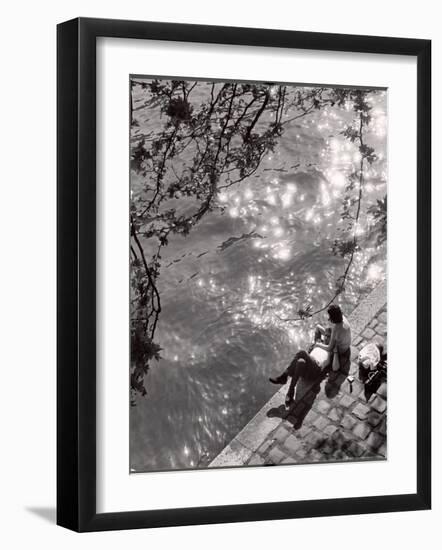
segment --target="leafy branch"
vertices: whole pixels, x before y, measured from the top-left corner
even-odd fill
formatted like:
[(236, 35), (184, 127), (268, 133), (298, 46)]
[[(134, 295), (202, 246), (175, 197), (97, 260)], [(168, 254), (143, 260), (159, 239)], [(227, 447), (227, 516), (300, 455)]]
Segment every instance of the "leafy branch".
[[(341, 134), (353, 143), (359, 143), (360, 162), (358, 170), (349, 174), (343, 204), (343, 210), (341, 216), (342, 220), (350, 220), (351, 238), (342, 241), (335, 240), (332, 250), (334, 254), (348, 258), (344, 272), (337, 280), (334, 294), (324, 305), (314, 311), (311, 305), (299, 309), (296, 317), (284, 318), (278, 315), (279, 320), (293, 322), (305, 320), (325, 311), (345, 290), (346, 284), (358, 245), (358, 234), (364, 183), (364, 172), (366, 164), (372, 164), (377, 158), (373, 149), (364, 142), (364, 127), (368, 126), (371, 120), (370, 112), (371, 108), (367, 101), (367, 92), (359, 90), (347, 91), (342, 90), (336, 93), (337, 102), (341, 105), (348, 101), (352, 101), (356, 117), (354, 124), (349, 125)], [(378, 210), (373, 206), (371, 211), (381, 224), (386, 224), (386, 197), (385, 200), (385, 215), (379, 210), (380, 202), (378, 200)], [(349, 194), (357, 186), (357, 196), (351, 199)]]

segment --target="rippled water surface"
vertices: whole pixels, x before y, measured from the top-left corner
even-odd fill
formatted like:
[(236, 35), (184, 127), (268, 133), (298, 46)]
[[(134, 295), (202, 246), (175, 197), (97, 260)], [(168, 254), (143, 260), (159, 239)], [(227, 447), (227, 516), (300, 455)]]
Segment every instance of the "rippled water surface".
[[(147, 378), (148, 396), (137, 398), (130, 412), (130, 459), (132, 471), (202, 467), (206, 466), (270, 398), (276, 389), (268, 381), (268, 376), (279, 372), (288, 364), (296, 350), (309, 342), (315, 322), (327, 323), (324, 314), (300, 323), (283, 321), (304, 306), (322, 307), (333, 294), (337, 279), (345, 271), (346, 259), (333, 255), (331, 248), (339, 227), (346, 176), (358, 161), (357, 147), (339, 133), (354, 114), (351, 110), (336, 107), (318, 111), (287, 127), (276, 148), (253, 176), (220, 194), (221, 209), (206, 215), (187, 237), (171, 236), (169, 245), (163, 249), (161, 273), (157, 283), (163, 305), (155, 340), (163, 347), (161, 360), (152, 362)], [(337, 301), (347, 314), (385, 275), (385, 249), (377, 247), (371, 239), (367, 207), (386, 194), (386, 94), (373, 96), (373, 120), (366, 137), (367, 143), (375, 148), (378, 160), (367, 169), (359, 230), (366, 245), (356, 253), (345, 292)], [(147, 109), (139, 109), (136, 115), (139, 125), (135, 132), (147, 131), (152, 120)], [(132, 191), (139, 192), (137, 177), (132, 178)]]

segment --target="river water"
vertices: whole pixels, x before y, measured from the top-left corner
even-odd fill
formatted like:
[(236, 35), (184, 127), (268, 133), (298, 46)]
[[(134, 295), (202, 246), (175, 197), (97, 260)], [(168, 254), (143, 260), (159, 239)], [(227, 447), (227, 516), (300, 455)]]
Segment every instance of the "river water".
[[(130, 411), (130, 463), (132, 472), (205, 467), (259, 410), (276, 390), (267, 379), (285, 368), (296, 351), (310, 342), (314, 324), (327, 322), (325, 313), (300, 323), (284, 321), (307, 304), (318, 310), (333, 296), (337, 278), (343, 274), (348, 260), (332, 254), (331, 248), (340, 226), (343, 194), (347, 173), (358, 164), (357, 147), (338, 133), (355, 114), (349, 109), (336, 107), (318, 111), (287, 127), (274, 153), (268, 156), (256, 174), (218, 196), (224, 209), (207, 214), (187, 237), (173, 236), (162, 252), (162, 265), (158, 285), (163, 307), (155, 339), (163, 349), (161, 361), (152, 361), (146, 380), (147, 396), (138, 398)], [(370, 240), (370, 227), (366, 209), (386, 194), (386, 93), (373, 95), (373, 121), (364, 139), (374, 148), (379, 159), (366, 170), (359, 231), (364, 245), (355, 255), (346, 289), (337, 301), (347, 314), (385, 275), (387, 251)], [(138, 110), (139, 132), (148, 131), (152, 120), (144, 110)]]

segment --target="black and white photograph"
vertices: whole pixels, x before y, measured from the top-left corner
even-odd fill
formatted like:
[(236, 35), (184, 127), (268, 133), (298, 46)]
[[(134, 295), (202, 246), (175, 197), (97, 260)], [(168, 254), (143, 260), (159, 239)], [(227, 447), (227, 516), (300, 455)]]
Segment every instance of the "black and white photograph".
[(131, 360), (130, 385), (130, 472), (223, 467), (296, 464), (386, 459), (387, 453), (387, 304), (386, 281), (387, 201), (387, 90), (304, 84), (205, 81), (130, 75), (130, 294)]
[(101, 544), (110, 550), (139, 545), (154, 549), (267, 550), (290, 543), (303, 548), (357, 546), (357, 550), (433, 548), (441, 530), (442, 398), (442, 370), (431, 360), (440, 356), (438, 336), (442, 329), (441, 245), (442, 215), (441, 167), (442, 126), (432, 121), (441, 111), (442, 62), (439, 4), (429, 0), (397, 6), (382, 0), (302, 3), (224, 0), (220, 6), (199, 0), (159, 2), (29, 2), (4, 4), (2, 114), (2, 334), (1, 458), (2, 548), (22, 550), (44, 541), (45, 550), (95, 549)]

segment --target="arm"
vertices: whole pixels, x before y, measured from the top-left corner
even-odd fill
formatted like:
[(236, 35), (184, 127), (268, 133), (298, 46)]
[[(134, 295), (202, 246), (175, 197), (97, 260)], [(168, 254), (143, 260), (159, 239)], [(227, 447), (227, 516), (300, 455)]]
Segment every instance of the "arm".
[(337, 343), (336, 342), (336, 333), (335, 326), (333, 326), (329, 344), (327, 345), (320, 342), (317, 342), (316, 346), (329, 352), (336, 349), (335, 348)]

